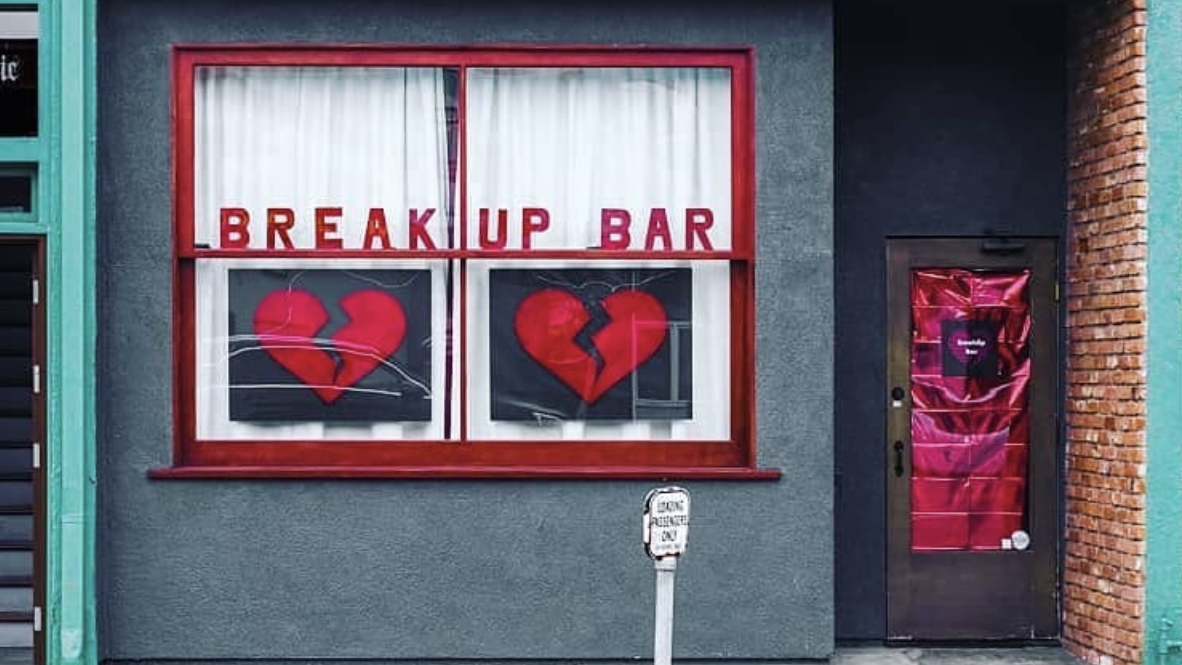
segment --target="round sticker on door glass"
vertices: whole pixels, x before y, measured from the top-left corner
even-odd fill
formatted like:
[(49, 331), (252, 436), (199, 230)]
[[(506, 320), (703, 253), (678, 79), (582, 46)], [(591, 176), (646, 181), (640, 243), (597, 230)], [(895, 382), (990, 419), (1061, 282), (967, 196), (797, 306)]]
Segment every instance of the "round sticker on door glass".
[(1017, 550), (1026, 550), (1030, 544), (1030, 536), (1023, 530), (1016, 530), (1011, 536), (1011, 540), (1014, 548)]

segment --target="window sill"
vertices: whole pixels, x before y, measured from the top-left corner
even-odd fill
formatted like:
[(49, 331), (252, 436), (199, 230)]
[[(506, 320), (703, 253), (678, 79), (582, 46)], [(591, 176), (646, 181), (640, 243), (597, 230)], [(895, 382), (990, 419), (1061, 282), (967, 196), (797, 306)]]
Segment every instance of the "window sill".
[(149, 478), (172, 480), (225, 479), (283, 479), (306, 478), (335, 479), (557, 479), (569, 480), (594, 479), (762, 481), (777, 481), (781, 476), (780, 470), (771, 468), (723, 467), (563, 467), (529, 466), (384, 467), (374, 466), (284, 466), (262, 467), (240, 466), (181, 466), (150, 469), (147, 474)]

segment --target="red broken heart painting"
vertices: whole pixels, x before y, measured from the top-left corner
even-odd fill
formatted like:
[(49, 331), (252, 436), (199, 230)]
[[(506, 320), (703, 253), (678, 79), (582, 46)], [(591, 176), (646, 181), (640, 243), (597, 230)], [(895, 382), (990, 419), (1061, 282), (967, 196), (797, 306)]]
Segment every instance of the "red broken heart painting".
[(286, 424), (303, 422), (372, 424), (378, 422), (426, 422), (432, 420), (432, 300), (431, 271), (423, 269), (253, 268), (228, 270), (228, 342), (229, 416), (231, 421)]
[(684, 267), (602, 268), (580, 266), (542, 269), (499, 268), (488, 271), (490, 413), (492, 420), (544, 425), (567, 421), (611, 422), (692, 420), (694, 397), (693, 270)]
[[(360, 290), (347, 295), (338, 302), (341, 309), (349, 318), (349, 322), (322, 341), (317, 336), (330, 319), (327, 309), (316, 295), (298, 288), (273, 291), (260, 302), (254, 313), (253, 324), (259, 343), (276, 362), (309, 388), (327, 404), (333, 403), (349, 389), (384, 363), (400, 346), (406, 334), (406, 316), (398, 300), (385, 292), (374, 289)], [(339, 357), (335, 358), (322, 344), (328, 342)]]
[(600, 306), (610, 320), (589, 335), (591, 350), (579, 343), (578, 336), (593, 321), (587, 305), (568, 291), (552, 288), (534, 292), (523, 300), (517, 310), (514, 322), (515, 335), (527, 354), (571, 389), (585, 402), (593, 403), (656, 353), (666, 339), (667, 318), (664, 308), (656, 298), (640, 290), (618, 291), (602, 299)]

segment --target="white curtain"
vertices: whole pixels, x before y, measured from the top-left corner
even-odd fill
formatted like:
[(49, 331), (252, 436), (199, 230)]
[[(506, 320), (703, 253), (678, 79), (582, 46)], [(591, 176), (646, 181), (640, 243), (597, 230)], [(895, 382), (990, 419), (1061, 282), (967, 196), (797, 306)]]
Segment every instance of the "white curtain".
[(545, 207), (551, 215), (550, 230), (532, 237), (534, 249), (586, 249), (600, 244), (600, 212), (603, 208), (628, 209), (632, 218), (632, 249), (641, 249), (650, 208), (667, 208), (675, 249), (683, 249), (685, 208), (711, 208), (715, 218), (709, 236), (716, 251), (731, 248), (731, 116), (730, 77), (728, 69), (622, 68), (580, 69), (469, 69), (467, 95), (468, 245), (476, 247), (480, 208), (509, 209), (509, 248), (521, 248), (521, 210), (526, 207)]
[[(645, 261), (544, 262), (472, 261), (469, 272), (469, 381), (470, 436), (480, 439), (659, 439), (722, 440), (730, 437), (730, 281), (727, 261)], [(715, 251), (731, 248), (731, 114), (730, 77), (727, 69), (615, 68), (576, 69), (538, 68), (534, 69), (470, 69), (467, 84), (468, 245), (477, 246), (479, 209), (509, 209), (509, 248), (521, 248), (521, 210), (540, 206), (550, 212), (550, 229), (531, 238), (533, 249), (585, 249), (599, 246), (601, 209), (627, 209), (631, 215), (631, 249), (643, 249), (650, 208), (667, 209), (674, 249), (685, 249), (684, 217), (686, 208), (709, 208), (715, 220), (708, 234)], [(501, 267), (536, 268), (692, 268), (692, 419), (610, 422), (570, 421), (541, 425), (491, 419), (489, 320), (488, 303), (479, 296), (489, 290), (488, 269)]]
[(204, 67), (197, 70), (195, 126), (196, 196), (195, 242), (218, 248), (220, 208), (239, 207), (251, 213), (251, 249), (266, 248), (265, 215), (268, 207), (291, 208), (297, 220), (289, 235), (297, 248), (314, 249), (314, 210), (318, 207), (343, 207), (337, 230), (345, 248), (361, 248), (369, 208), (384, 208), (394, 246), (407, 247), (408, 210), (437, 209), (428, 226), (437, 245), (444, 248), (447, 237), (444, 216), (447, 195), (445, 105), (441, 69), (357, 67)]
[[(446, 290), (443, 261), (280, 259), (201, 260), (197, 262), (197, 437), (204, 439), (438, 439), (444, 436), (445, 368)], [(220, 208), (239, 207), (250, 212), (250, 248), (266, 248), (265, 214), (268, 207), (292, 208), (297, 218), (289, 236), (298, 249), (314, 248), (314, 208), (342, 207), (336, 230), (345, 248), (360, 248), (371, 208), (384, 207), (393, 245), (407, 247), (409, 210), (437, 210), (428, 228), (440, 249), (446, 245), (447, 160), (444, 87), (440, 69), (352, 67), (204, 67), (197, 70), (195, 124), (195, 241), (218, 248)], [(428, 268), (432, 271), (431, 360), (432, 421), (425, 423), (328, 424), (319, 422), (259, 425), (229, 420), (228, 270), (234, 268), (315, 269)]]

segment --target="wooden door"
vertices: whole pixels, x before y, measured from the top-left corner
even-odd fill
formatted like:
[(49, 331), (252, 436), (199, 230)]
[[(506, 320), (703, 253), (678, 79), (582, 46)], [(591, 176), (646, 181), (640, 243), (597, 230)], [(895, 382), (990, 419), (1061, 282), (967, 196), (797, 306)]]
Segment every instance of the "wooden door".
[(1026, 640), (1057, 636), (1056, 565), (1059, 539), (1057, 454), (1058, 332), (1055, 242), (1047, 239), (891, 239), (887, 246), (887, 433), (887, 635), (889, 640)]

